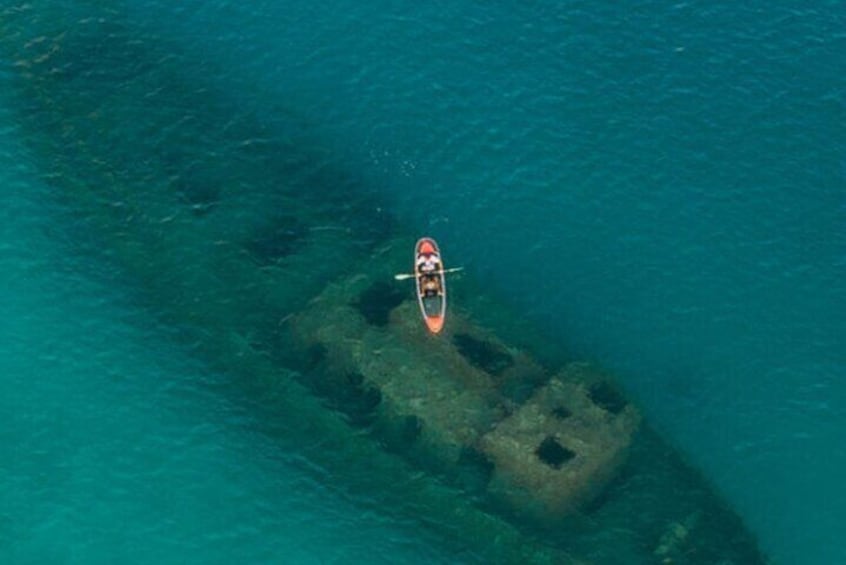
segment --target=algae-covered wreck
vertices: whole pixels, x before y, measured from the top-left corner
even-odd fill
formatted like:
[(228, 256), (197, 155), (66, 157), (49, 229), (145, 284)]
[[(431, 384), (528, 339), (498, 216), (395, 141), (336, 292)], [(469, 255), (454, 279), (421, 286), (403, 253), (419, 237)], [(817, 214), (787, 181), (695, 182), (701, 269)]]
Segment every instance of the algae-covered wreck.
[(457, 293), (446, 334), (433, 339), (422, 329), (411, 291), (390, 278), (405, 263), (415, 234), (401, 233), (362, 186), (367, 183), (338, 162), (296, 117), (273, 108), (260, 121), (248, 101), (236, 99), (195, 72), (160, 38), (134, 32), (117, 14), (36, 2), (2, 12), (0, 44), (15, 73), (10, 77), (22, 138), (65, 210), (79, 218), (143, 292), (147, 304), (161, 317), (175, 324), (206, 362), (264, 390), (279, 391), (280, 418), (308, 419), (309, 432), (324, 448), (309, 453), (315, 462), (358, 488), (458, 540), (470, 561), (514, 563), (759, 563), (764, 561), (736, 516), (678, 456), (657, 438), (607, 376), (589, 366), (546, 354), (555, 344), (516, 339), (484, 315), (505, 310), (489, 301), (483, 313), (473, 303), (485, 299)]
[[(451, 316), (449, 333), (443, 338), (433, 338), (421, 323), (409, 295), (388, 285), (391, 275), (386, 266), (398, 263), (398, 252), (408, 251), (401, 240), (391, 242), (370, 261), (357, 266), (355, 274), (333, 282), (289, 322), (295, 335), (320, 365), (326, 395), (359, 395), (372, 412), (366, 416), (384, 438), (394, 438), (419, 459), (439, 468), (445, 475), (462, 466), (472, 484), (508, 506), (511, 511), (547, 522), (568, 515), (591, 501), (617, 471), (639, 422), (636, 410), (619, 396), (605, 378), (581, 365), (568, 365), (553, 375), (526, 353), (512, 348), (462, 315)], [(350, 403), (338, 402), (341, 409)]]

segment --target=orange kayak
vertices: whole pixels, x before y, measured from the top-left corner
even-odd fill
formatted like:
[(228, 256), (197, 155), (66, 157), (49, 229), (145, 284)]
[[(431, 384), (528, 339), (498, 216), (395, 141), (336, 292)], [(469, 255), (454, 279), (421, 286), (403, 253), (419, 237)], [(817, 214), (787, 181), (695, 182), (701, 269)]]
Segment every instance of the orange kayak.
[(444, 324), (446, 309), (446, 288), (443, 262), (437, 244), (433, 239), (424, 237), (419, 240), (415, 247), (415, 261), (414, 268), (418, 301), (425, 324), (431, 333), (436, 334), (442, 330)]

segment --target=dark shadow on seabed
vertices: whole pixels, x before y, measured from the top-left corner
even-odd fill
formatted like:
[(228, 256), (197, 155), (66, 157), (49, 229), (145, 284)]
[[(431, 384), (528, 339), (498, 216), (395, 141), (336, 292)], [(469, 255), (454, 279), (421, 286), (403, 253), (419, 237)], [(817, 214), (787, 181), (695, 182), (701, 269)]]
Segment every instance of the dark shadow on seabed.
[[(764, 561), (737, 517), (682, 460), (646, 427), (636, 433), (628, 459), (611, 482), (575, 515), (549, 524), (530, 524), (509, 506), (483, 495), (492, 473), (490, 459), (476, 450), (463, 448), (452, 466), (419, 445), (423, 423), (419, 417), (384, 418), (384, 393), (318, 341), (305, 346), (289, 322), (292, 317), (307, 327), (309, 304), (327, 288), (347, 289), (374, 255), (394, 263), (409, 253), (396, 249), (397, 227), (367, 194), (366, 182), (337, 160), (292, 111), (247, 109), (220, 85), (180, 56), (177, 48), (161, 38), (137, 33), (116, 13), (82, 7), (57, 9), (38, 2), (3, 11), (0, 21), (0, 46), (15, 70), (13, 77), (21, 135), (65, 209), (100, 234), (101, 244), (143, 292), (146, 305), (174, 327), (210, 365), (232, 377), (232, 397), (260, 399), (253, 406), (268, 423), (266, 432), (282, 434), (333, 479), (341, 495), (368, 492), (365, 503), (432, 527), (452, 546), (468, 550), (468, 562), (759, 563)], [(538, 370), (529, 386), (512, 375), (515, 358), (501, 342), (470, 326), (452, 337), (452, 346), (473, 369), (489, 375), (505, 400), (495, 410), (516, 411), (552, 370)], [(354, 300), (368, 336), (389, 325), (406, 302), (394, 288), (368, 285)], [(605, 380), (590, 385), (589, 399), (610, 414), (623, 412), (628, 402)], [(551, 439), (538, 448), (537, 456), (551, 466), (562, 466), (574, 455)], [(471, 299), (468, 295), (465, 319), (479, 319)], [(553, 414), (563, 422), (573, 415), (561, 406)]]

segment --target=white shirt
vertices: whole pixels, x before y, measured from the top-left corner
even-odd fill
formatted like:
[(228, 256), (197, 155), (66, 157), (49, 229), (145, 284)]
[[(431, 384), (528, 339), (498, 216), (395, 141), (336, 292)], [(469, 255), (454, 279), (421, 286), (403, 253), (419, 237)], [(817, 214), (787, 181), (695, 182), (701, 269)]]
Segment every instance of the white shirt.
[(433, 254), (431, 255), (424, 256), (418, 259), (418, 266), (420, 270), (425, 272), (434, 271), (436, 267), (439, 262), (438, 256)]

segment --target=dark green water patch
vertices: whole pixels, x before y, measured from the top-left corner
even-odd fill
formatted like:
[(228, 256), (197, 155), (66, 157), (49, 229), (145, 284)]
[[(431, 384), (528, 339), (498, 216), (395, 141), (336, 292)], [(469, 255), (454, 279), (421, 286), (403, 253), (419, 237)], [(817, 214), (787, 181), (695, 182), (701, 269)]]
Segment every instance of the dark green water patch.
[(462, 333), (454, 336), (452, 340), (460, 353), (470, 363), (480, 369), (492, 375), (499, 375), (514, 364), (512, 357), (500, 348), (493, 344), (478, 339), (468, 334)]
[(308, 347), (304, 353), (304, 356), (306, 365), (309, 369), (313, 369), (325, 360), (327, 356), (327, 348), (323, 345), (319, 343), (315, 343)]
[(399, 428), (400, 434), (399, 438), (402, 443), (409, 444), (417, 441), (421, 434), (423, 429), (423, 421), (416, 416), (408, 415), (403, 418), (401, 426)]
[(185, 179), (180, 177), (174, 180), (174, 189), (179, 197), (190, 209), (193, 214), (197, 216), (203, 216), (212, 211), (219, 201), (220, 195), (220, 191), (219, 187), (207, 184), (203, 184), (194, 182), (190, 179)]
[(591, 385), (588, 391), (588, 395), (592, 402), (607, 411), (613, 414), (618, 414), (625, 409), (627, 402), (623, 396), (612, 385), (605, 381), (601, 381)]
[(353, 389), (344, 403), (342, 411), (346, 414), (350, 423), (358, 427), (366, 426), (372, 423), (376, 410), (382, 401), (382, 394), (378, 388), (370, 386), (361, 386)]
[(305, 385), (316, 395), (320, 397), (329, 408), (343, 415), (348, 423), (358, 428), (368, 427), (374, 420), (378, 408), (382, 401), (382, 395), (379, 389), (368, 384), (360, 373), (354, 372), (341, 374), (333, 371), (318, 361), (319, 366), (300, 375), (299, 380)]
[(621, 496), (625, 489), (632, 487), (628, 483), (631, 479), (631, 474), (630, 467), (624, 463), (622, 468), (609, 484), (582, 508), (582, 512), (589, 515), (601, 512), (607, 503), (612, 503), (617, 497)]
[(274, 264), (287, 256), (296, 253), (301, 242), (308, 233), (308, 229), (299, 222), (294, 216), (280, 216), (268, 222), (256, 230), (245, 242), (245, 247), (255, 261), (262, 265)]
[(504, 397), (518, 405), (522, 404), (529, 399), (536, 390), (539, 385), (535, 376), (525, 375), (511, 375), (513, 376), (501, 384), (501, 391)]
[(458, 467), (456, 473), (460, 484), (469, 491), (475, 493), (482, 493), (489, 483), (495, 467), (492, 461), (483, 453), (477, 449), (468, 447), (463, 447), (458, 460)]
[(386, 326), (389, 320), (390, 312), (404, 301), (408, 296), (407, 292), (402, 290), (396, 285), (380, 281), (373, 284), (360, 294), (355, 303), (356, 307), (369, 324), (380, 327)]
[[(25, 137), (34, 147), (39, 163), (61, 191), (92, 194), (96, 200), (134, 201), (139, 204), (127, 216), (155, 200), (163, 217), (177, 212), (180, 205), (196, 216), (208, 216), (222, 208), (223, 223), (207, 226), (222, 232), (222, 238), (233, 236), (228, 221), (235, 217), (245, 217), (245, 223), (265, 214), (271, 217), (245, 244), (259, 264), (273, 263), (293, 252), (306, 229), (325, 228), (349, 233), (347, 244), (365, 251), (392, 232), (393, 220), (376, 204), (373, 189), (349, 162), (327, 150), (327, 144), (314, 136), (294, 108), (261, 107), (258, 96), (243, 96), (237, 84), (217, 84), (214, 78), (225, 75), (209, 61), (188, 61), (177, 45), (153, 34), (142, 34), (120, 19), (81, 18), (73, 24), (29, 39), (0, 38), (7, 59), (19, 61), (21, 71), (15, 78)], [(272, 214), (287, 202), (311, 211), (308, 222), (276, 221)], [(173, 202), (174, 210), (164, 210), (167, 200)], [(127, 198), (120, 191), (132, 191)]]
[(547, 436), (538, 447), (535, 452), (539, 459), (544, 463), (553, 468), (558, 469), (564, 464), (574, 458), (576, 454), (572, 451), (563, 446), (552, 436)]
[(573, 414), (566, 407), (560, 406), (552, 410), (552, 414), (559, 420), (564, 420), (568, 418)]
[(393, 452), (404, 454), (409, 453), (416, 443), (420, 436), (424, 427), (424, 423), (419, 417), (412, 415), (403, 415), (405, 416), (387, 417), (378, 424), (378, 428), (376, 435), (380, 440), (385, 448)]
[(214, 159), (197, 151), (195, 142), (189, 138), (182, 140), (162, 140), (162, 145), (156, 153), (158, 160), (152, 164), (158, 167), (170, 179), (170, 186), (180, 200), (195, 216), (205, 216), (217, 206), (222, 197), (222, 183), (228, 182), (218, 169), (221, 165)]

